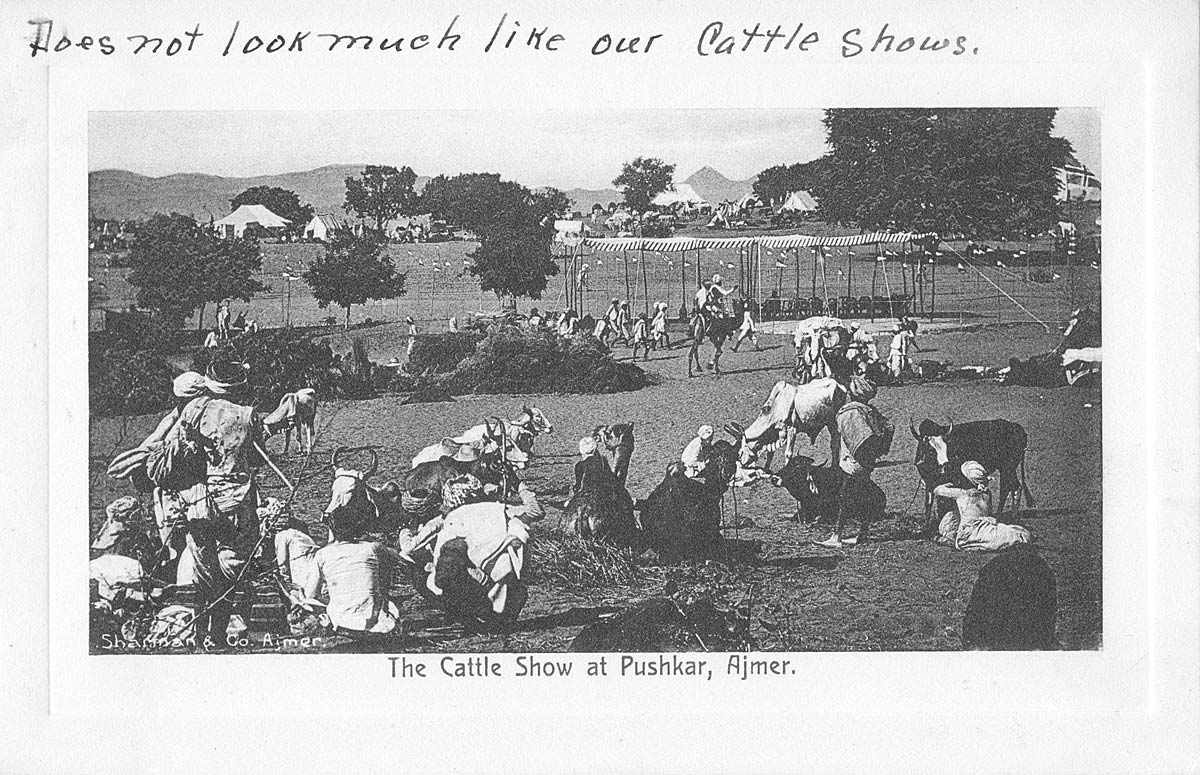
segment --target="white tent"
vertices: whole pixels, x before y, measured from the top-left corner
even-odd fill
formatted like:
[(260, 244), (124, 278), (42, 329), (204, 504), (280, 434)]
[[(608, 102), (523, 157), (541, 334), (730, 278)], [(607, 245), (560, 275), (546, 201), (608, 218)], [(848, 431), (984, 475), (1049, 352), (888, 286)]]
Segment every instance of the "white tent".
[(761, 201), (752, 193), (745, 194), (738, 202), (736, 206), (739, 211), (743, 211), (753, 207), (761, 205)]
[(780, 209), (785, 212), (813, 212), (817, 210), (817, 203), (811, 194), (806, 191), (793, 191), (787, 197)]
[(214, 226), (225, 236), (242, 237), (248, 225), (255, 224), (267, 229), (282, 228), (287, 226), (290, 221), (277, 215), (262, 205), (243, 205), (225, 217), (214, 222)]
[(676, 205), (699, 206), (707, 202), (700, 196), (690, 184), (681, 183), (675, 185), (672, 190), (662, 192), (652, 200), (652, 204), (661, 207), (671, 207)]
[(352, 228), (345, 218), (338, 214), (316, 214), (305, 227), (304, 238), (324, 241), (332, 238), (340, 232), (351, 232)]

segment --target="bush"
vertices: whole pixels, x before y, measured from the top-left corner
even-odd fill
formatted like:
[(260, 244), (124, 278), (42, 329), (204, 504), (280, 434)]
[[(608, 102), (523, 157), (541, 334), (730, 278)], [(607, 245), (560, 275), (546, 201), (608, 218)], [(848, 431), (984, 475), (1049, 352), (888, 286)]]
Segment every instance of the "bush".
[(175, 370), (153, 350), (132, 348), (124, 344), (118, 344), (98, 352), (93, 350), (89, 357), (89, 401), (91, 413), (96, 416), (146, 413), (168, 408), (173, 404), (172, 382)]
[(192, 368), (203, 374), (214, 359), (248, 363), (250, 367), (247, 399), (261, 408), (273, 408), (283, 394), (311, 385), (324, 395), (362, 396), (371, 394), (370, 385), (349, 372), (333, 368), (333, 352), (328, 346), (308, 339), (304, 334), (286, 329), (273, 329), (238, 335), (217, 349), (202, 348), (195, 353)]
[(648, 385), (645, 372), (633, 365), (614, 362), (609, 350), (589, 335), (582, 334), (566, 339), (548, 331), (529, 331), (511, 327), (501, 327), (477, 344), (475, 352), (460, 363), (448, 380), (448, 386), (454, 394), (473, 393), (506, 394), (539, 393), (609, 393), (636, 390)]
[(427, 375), (448, 374), (454, 371), (462, 361), (474, 353), (477, 345), (485, 336), (475, 332), (458, 332), (459, 333), (424, 334), (416, 336), (406, 369), (411, 375)]

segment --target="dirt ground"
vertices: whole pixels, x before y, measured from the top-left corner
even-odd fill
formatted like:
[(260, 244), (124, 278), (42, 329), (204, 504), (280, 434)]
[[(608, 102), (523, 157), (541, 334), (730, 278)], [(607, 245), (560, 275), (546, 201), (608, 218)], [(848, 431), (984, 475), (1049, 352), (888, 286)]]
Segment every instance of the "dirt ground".
[[(923, 508), (912, 460), (916, 444), (906, 430), (909, 417), (961, 421), (1003, 417), (1023, 424), (1031, 437), (1026, 469), (1037, 507), (1024, 509), (1016, 521), (1033, 531), (1042, 554), (1057, 576), (1059, 640), (1070, 650), (1101, 647), (1101, 390), (1066, 387), (1052, 390), (1003, 386), (991, 381), (921, 382), (881, 389), (875, 402), (898, 427), (892, 451), (874, 477), (888, 496), (887, 519), (872, 532), (877, 541), (861, 548), (832, 550), (812, 545), (829, 533), (790, 520), (795, 505), (785, 491), (763, 482), (736, 492), (736, 509), (754, 525), (725, 531), (738, 560), (691, 570), (719, 575), (732, 600), (753, 599), (752, 635), (757, 648), (769, 650), (950, 650), (959, 648), (963, 614), (978, 572), (993, 555), (966, 553), (912, 537)], [(419, 448), (492, 415), (516, 415), (524, 401), (539, 406), (554, 423), (554, 433), (538, 438), (527, 480), (544, 498), (558, 503), (569, 494), (578, 439), (600, 423), (635, 422), (636, 445), (627, 485), (635, 499), (647, 496), (700, 425), (750, 420), (776, 380), (786, 377), (793, 350), (787, 338), (775, 336), (722, 358), (723, 375), (687, 378), (684, 348), (653, 354), (645, 366), (659, 383), (635, 393), (598, 396), (470, 396), (448, 403), (403, 406), (397, 397), (321, 404), (318, 450), (299, 485), (297, 515), (315, 525), (329, 495), (328, 452), (340, 445), (376, 445), (380, 453), (379, 483), (401, 475)], [(413, 593), (400, 601), (407, 633), (385, 647), (390, 651), (556, 651), (565, 649), (582, 626), (617, 608), (660, 593), (674, 569), (646, 568), (644, 582), (622, 588), (564, 589), (535, 585), (517, 631), (509, 636), (463, 635)], [(1007, 325), (921, 336), (922, 356), (963, 365), (1006, 365), (1008, 358), (1050, 350), (1059, 338), (1035, 325)], [(129, 484), (106, 479), (103, 470), (115, 451), (131, 446), (153, 427), (155, 416), (91, 420), (91, 511), (94, 530), (108, 501), (129, 491)], [(829, 453), (824, 433), (811, 451), (803, 440), (799, 450), (824, 461)], [(562, 518), (554, 507), (534, 532), (554, 530)], [(349, 645), (328, 640), (299, 650), (344, 650)], [(294, 453), (283, 465), (294, 474), (302, 459)], [(726, 499), (731, 516), (735, 498)]]

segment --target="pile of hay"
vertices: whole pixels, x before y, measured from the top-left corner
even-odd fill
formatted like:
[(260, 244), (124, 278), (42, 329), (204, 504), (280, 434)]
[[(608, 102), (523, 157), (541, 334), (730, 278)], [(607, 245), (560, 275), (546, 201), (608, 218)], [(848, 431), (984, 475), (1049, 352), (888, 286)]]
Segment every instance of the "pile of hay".
[(448, 387), (453, 394), (610, 393), (637, 390), (648, 385), (647, 374), (633, 364), (616, 362), (608, 349), (590, 335), (565, 338), (549, 331), (532, 331), (511, 327), (501, 327), (492, 332), (478, 344), (473, 354), (463, 360), (448, 379)]
[(529, 580), (561, 587), (594, 588), (628, 586), (646, 581), (653, 574), (653, 570), (637, 564), (636, 557), (632, 549), (617, 547), (601, 542), (584, 541), (575, 536), (558, 533), (541, 535), (531, 543)]

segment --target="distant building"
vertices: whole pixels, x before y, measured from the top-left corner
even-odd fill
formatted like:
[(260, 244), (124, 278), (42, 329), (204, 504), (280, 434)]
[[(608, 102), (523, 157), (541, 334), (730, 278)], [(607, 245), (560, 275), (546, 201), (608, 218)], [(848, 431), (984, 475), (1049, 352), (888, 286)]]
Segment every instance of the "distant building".
[(242, 205), (225, 217), (214, 222), (213, 226), (222, 237), (229, 238), (239, 238), (244, 236), (247, 227), (255, 226), (260, 227), (270, 233), (277, 233), (286, 228), (290, 221), (277, 215), (264, 206), (256, 205)]
[(1082, 164), (1072, 159), (1069, 163), (1056, 170), (1059, 183), (1059, 189), (1056, 198), (1062, 201), (1101, 201), (1101, 187), (1099, 179)]
[(324, 241), (331, 239), (344, 232), (353, 232), (353, 227), (341, 215), (327, 214), (316, 214), (305, 227), (304, 234), (305, 239)]

